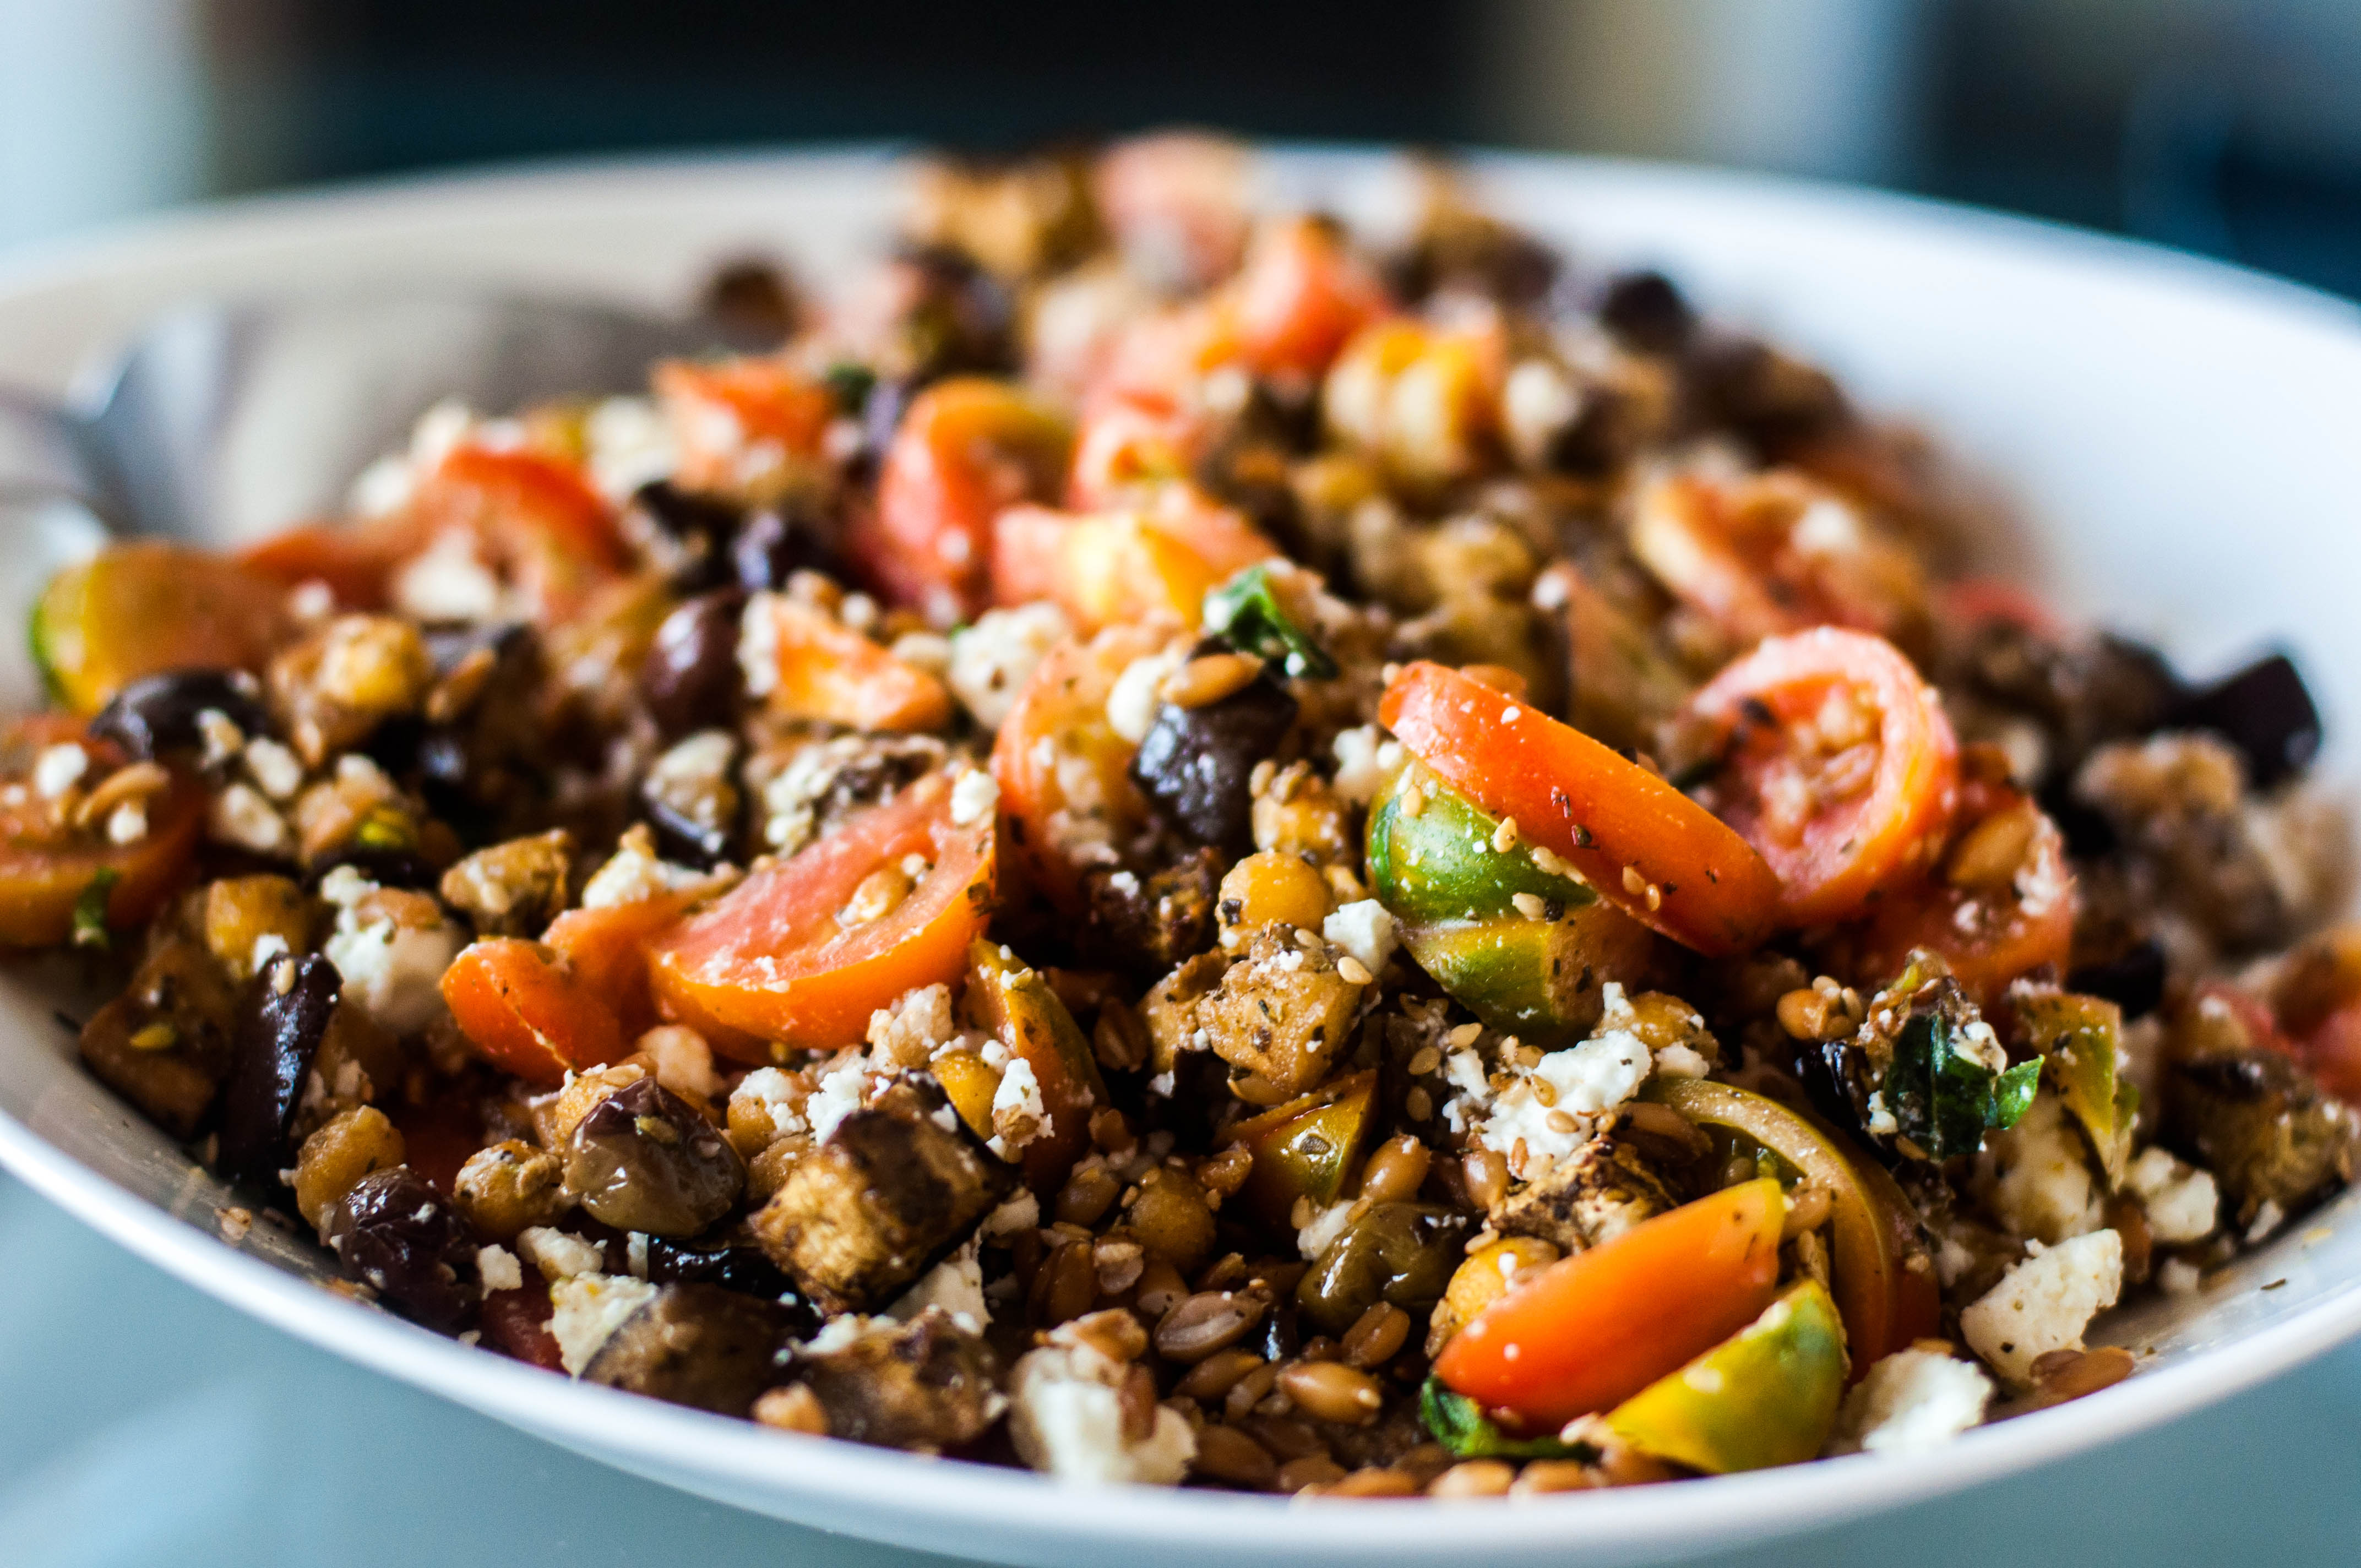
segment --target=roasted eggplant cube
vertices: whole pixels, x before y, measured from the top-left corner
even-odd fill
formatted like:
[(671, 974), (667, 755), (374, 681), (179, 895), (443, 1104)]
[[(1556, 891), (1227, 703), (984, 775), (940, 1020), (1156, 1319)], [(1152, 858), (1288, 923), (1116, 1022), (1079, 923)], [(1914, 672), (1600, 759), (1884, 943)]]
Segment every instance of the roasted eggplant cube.
[(1598, 1245), (1676, 1205), (1678, 1201), (1653, 1164), (1625, 1139), (1610, 1132), (1595, 1138), (1506, 1199), (1495, 1220), (1501, 1233), (1543, 1238), (1569, 1253)]
[(178, 1138), (192, 1136), (212, 1109), (231, 1068), (238, 995), (230, 979), (202, 944), (176, 934), (162, 940), (144, 960), (126, 991), (96, 1012), (81, 1029), (77, 1047), (92, 1074)]
[(796, 1371), (827, 1411), (830, 1436), (874, 1445), (933, 1453), (962, 1446), (983, 1435), (1005, 1403), (997, 1391), (997, 1360), (982, 1337), (961, 1326), (941, 1308), (932, 1306), (906, 1323), (873, 1329), (820, 1354), (798, 1353)]
[(2311, 1076), (2284, 1056), (2265, 1047), (2194, 1055), (2171, 1065), (2166, 1086), (2166, 1140), (2185, 1157), (2213, 1171), (2240, 1225), (2249, 1225), (2268, 1203), (2283, 1214), (2294, 1213), (2353, 1177), (2361, 1126), (2351, 1109), (2325, 1093)]
[(1256, 763), (1272, 755), (1296, 718), (1297, 700), (1266, 670), (1246, 685), (1218, 699), (1191, 708), (1167, 702), (1159, 707), (1131, 766), (1132, 778), (1192, 839), (1237, 855), (1252, 850), (1250, 778)]
[(866, 1310), (889, 1300), (924, 1272), (1014, 1186), (1014, 1169), (985, 1152), (962, 1127), (939, 1089), (904, 1081), (886, 1091), (875, 1105), (847, 1114), (826, 1139), (796, 1160), (784, 1184), (751, 1222), (758, 1244), (821, 1310), (829, 1313)]
[(776, 1304), (707, 1283), (675, 1283), (662, 1286), (610, 1334), (583, 1369), (582, 1380), (729, 1416), (745, 1417), (758, 1393), (777, 1377), (775, 1356), (790, 1324), (787, 1313)]

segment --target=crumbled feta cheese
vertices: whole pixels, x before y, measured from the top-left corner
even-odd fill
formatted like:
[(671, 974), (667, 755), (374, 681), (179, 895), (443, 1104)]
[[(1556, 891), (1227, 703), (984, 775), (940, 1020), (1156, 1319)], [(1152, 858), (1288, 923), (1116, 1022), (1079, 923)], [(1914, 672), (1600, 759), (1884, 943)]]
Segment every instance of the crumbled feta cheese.
[(1537, 466), (1546, 459), (1552, 441), (1580, 415), (1584, 400), (1579, 389), (1558, 366), (1537, 356), (1520, 361), (1510, 372), (1502, 389), (1502, 423), (1512, 449), (1522, 462)]
[(1993, 1388), (1987, 1376), (1973, 1364), (1927, 1350), (1905, 1349), (1878, 1360), (1846, 1395), (1832, 1453), (1914, 1453), (1938, 1447), (1981, 1422)]
[(2286, 1217), (2279, 1204), (2274, 1200), (2266, 1199), (2258, 1208), (2252, 1222), (2245, 1232), (2244, 1241), (2249, 1245), (2258, 1245), (2277, 1230)]
[(1166, 679), (1188, 661), (1184, 652), (1168, 652), (1134, 658), (1115, 682), (1105, 704), (1109, 727), (1120, 737), (1136, 745), (1146, 738), (1160, 704), (1159, 690)]
[(1004, 1236), (1039, 1228), (1041, 1218), (1038, 1199), (1030, 1190), (1020, 1189), (1016, 1193), (984, 1216), (979, 1227), (981, 1234), (988, 1238)]
[(1066, 615), (1054, 603), (1044, 601), (985, 612), (974, 624), (952, 633), (947, 684), (982, 728), (994, 730), (1003, 723), (1040, 660), (1071, 630)]
[(2202, 1274), (2197, 1266), (2179, 1258), (2166, 1258), (2158, 1268), (2156, 1276), (2158, 1286), (2168, 1296), (2180, 1297), (2193, 1294), (2202, 1287)]
[(707, 873), (694, 868), (661, 861), (653, 852), (653, 839), (644, 834), (626, 834), (614, 853), (585, 884), (581, 898), (582, 907), (594, 909), (622, 905), (690, 887), (708, 879)]
[(1025, 1354), (1011, 1372), (1009, 1432), (1018, 1454), (1031, 1468), (1067, 1483), (1173, 1485), (1182, 1479), (1196, 1451), (1195, 1437), (1186, 1419), (1167, 1407), (1156, 1406), (1151, 1432), (1136, 1442), (1126, 1439), (1121, 1390), (1126, 1367), (1078, 1338), (1053, 1336), (1053, 1343)]
[(480, 1247), (477, 1255), (478, 1273), (483, 1289), (488, 1292), (519, 1289), (524, 1285), (522, 1266), (516, 1255), (504, 1247), (496, 1245)]
[(731, 1093), (730, 1103), (733, 1128), (742, 1121), (751, 1120), (747, 1111), (758, 1106), (769, 1121), (775, 1136), (804, 1130), (806, 1123), (795, 1102), (794, 1087), (787, 1074), (776, 1068), (766, 1067), (749, 1072)]
[(1851, 507), (1830, 497), (1812, 500), (1791, 528), (1788, 537), (1791, 546), (1801, 554), (1828, 557), (1859, 553), (1864, 537), (1861, 520)]
[(245, 748), (246, 737), (242, 729), (220, 709), (206, 708), (200, 711), (196, 718), (203, 746), (200, 766), (210, 769), (221, 766), (235, 758)]
[(359, 1005), (374, 1021), (396, 1035), (415, 1034), (433, 1023), (445, 1010), (439, 985), (444, 973), (467, 942), (464, 932), (446, 919), (431, 928), (400, 926), (388, 917), (363, 922), (350, 903), (340, 908), (335, 927), (321, 949), (343, 978), (342, 995)]
[(1699, 1053), (1686, 1045), (1675, 1044), (1657, 1050), (1654, 1055), (1654, 1069), (1657, 1075), (1669, 1079), (1702, 1079), (1711, 1071), (1711, 1064)]
[[(1628, 1030), (1610, 1030), (1570, 1048), (1546, 1054), (1531, 1069), (1515, 1071), (1510, 1083), (1495, 1096), (1488, 1116), (1475, 1129), (1477, 1141), (1498, 1153), (1510, 1154), (1521, 1141), (1529, 1158), (1562, 1158), (1571, 1155), (1593, 1135), (1595, 1118), (1629, 1100), (1651, 1072), (1653, 1058), (1647, 1046)], [(1545, 1082), (1553, 1092), (1547, 1104), (1534, 1086)]]
[(128, 800), (118, 805), (109, 813), (105, 825), (105, 834), (109, 842), (120, 846), (137, 842), (148, 835), (148, 824), (145, 805), (141, 800)]
[(777, 685), (779, 654), (777, 616), (778, 596), (766, 590), (751, 595), (742, 612), (737, 654), (748, 696), (760, 698), (767, 696)]
[(1177, 1086), (1177, 1074), (1170, 1069), (1151, 1078), (1148, 1084), (1149, 1091), (1159, 1098), (1171, 1098)]
[(358, 516), (372, 518), (385, 516), (407, 505), (415, 490), (415, 477), (406, 455), (389, 455), (371, 462), (356, 478), (347, 492), (350, 510)]
[(1355, 1201), (1347, 1200), (1323, 1207), (1296, 1234), (1300, 1255), (1307, 1262), (1316, 1262), (1347, 1226), (1355, 1205)]
[(932, 1267), (886, 1309), (884, 1314), (899, 1321), (908, 1322), (930, 1307), (941, 1307), (961, 1329), (980, 1333), (990, 1320), (990, 1308), (983, 1294), (982, 1267), (978, 1256), (978, 1243), (972, 1238), (950, 1257)]
[(895, 638), (888, 649), (895, 658), (939, 677), (946, 675), (950, 668), (952, 647), (950, 639), (939, 633), (928, 631), (907, 631)]
[(1321, 935), (1360, 962), (1372, 977), (1380, 974), (1398, 944), (1396, 921), (1379, 901), (1373, 898), (1346, 903), (1323, 918)]
[(1993, 1288), (1960, 1312), (1960, 1328), (1972, 1350), (2014, 1387), (2029, 1387), (2033, 1361), (2048, 1351), (2082, 1348), (2084, 1332), (2094, 1316), (2118, 1299), (2122, 1277), (2122, 1240), (2113, 1229), (2079, 1235), (2042, 1250), (2012, 1266)]
[(436, 535), (426, 549), (402, 565), (394, 574), (388, 590), (395, 610), (412, 619), (428, 622), (478, 623), (500, 615), (506, 600), (499, 577), (478, 557), (474, 534), (452, 529)]
[(705, 1038), (694, 1030), (681, 1025), (661, 1025), (644, 1032), (636, 1042), (637, 1052), (651, 1058), (655, 1078), (663, 1088), (695, 1103), (703, 1104), (719, 1092), (723, 1083), (715, 1069), (711, 1049)]
[(1367, 804), (1389, 773), (1401, 765), (1403, 752), (1399, 743), (1387, 739), (1376, 725), (1366, 725), (1339, 731), (1331, 745), (1336, 762), (1334, 787), (1340, 797), (1356, 804)]
[(954, 825), (964, 826), (989, 820), (996, 811), (1000, 790), (994, 773), (987, 768), (972, 768), (961, 773), (953, 787), (950, 804), (950, 819)]
[(2103, 1193), (2090, 1167), (2085, 1140), (2060, 1100), (2053, 1093), (2042, 1091), (2011, 1130), (1992, 1134), (1979, 1160), (1975, 1185), (1992, 1209), (2015, 1234), (2052, 1244), (2098, 1229), (2103, 1216)]
[(588, 469), (594, 484), (612, 503), (620, 506), (647, 483), (670, 477), (678, 467), (678, 453), (670, 422), (650, 399), (631, 397), (611, 397), (594, 405), (583, 425)]
[(84, 775), (89, 766), (89, 754), (78, 743), (65, 742), (43, 748), (37, 755), (31, 774), (36, 794), (43, 799), (55, 799), (75, 785)]
[(803, 1356), (825, 1356), (847, 1350), (862, 1339), (875, 1333), (891, 1333), (895, 1326), (891, 1319), (848, 1312), (829, 1319), (810, 1340), (796, 1343), (796, 1354)]
[(301, 762), (290, 749), (276, 740), (262, 738), (251, 740), (245, 749), (244, 761), (247, 771), (265, 795), (275, 801), (291, 799), (302, 786), (304, 770)]
[[(994, 1127), (1010, 1127), (1028, 1123), (1034, 1131), (1029, 1135), (1019, 1137), (1012, 1146), (1019, 1146), (1049, 1130), (1049, 1117), (1037, 1077), (1030, 1062), (1020, 1057), (1012, 1057), (1004, 1069), (991, 1106)], [(996, 1152), (1007, 1156), (1004, 1134), (988, 1141)]]
[(910, 1068), (924, 1064), (957, 1035), (949, 985), (939, 983), (906, 992), (891, 1007), (873, 1011), (865, 1036), (878, 1058)]
[(2151, 1146), (2128, 1164), (2124, 1184), (2142, 1199), (2152, 1236), (2160, 1243), (2176, 1244), (2198, 1241), (2211, 1234), (2218, 1223), (2219, 1195), (2213, 1174), (2186, 1165), (2160, 1147)]
[(578, 1377), (614, 1332), (656, 1294), (656, 1286), (631, 1277), (581, 1274), (560, 1281), (550, 1288), (554, 1310), (548, 1329), (559, 1346), (562, 1364), (568, 1373)]
[(862, 1108), (866, 1092), (866, 1075), (862, 1064), (857, 1058), (824, 1075), (807, 1102), (806, 1112), (815, 1141), (825, 1142), (847, 1116)]
[(517, 1237), (517, 1251), (546, 1278), (553, 1281), (600, 1272), (606, 1264), (603, 1249), (572, 1234), (548, 1227), (528, 1227)]

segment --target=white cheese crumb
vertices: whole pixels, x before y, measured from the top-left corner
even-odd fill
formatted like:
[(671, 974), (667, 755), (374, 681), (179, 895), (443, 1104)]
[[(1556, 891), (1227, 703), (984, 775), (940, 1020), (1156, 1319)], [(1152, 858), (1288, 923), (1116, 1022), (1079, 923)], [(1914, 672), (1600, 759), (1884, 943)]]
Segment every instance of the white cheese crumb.
[(780, 596), (765, 590), (751, 595), (742, 612), (737, 654), (748, 695), (759, 698), (768, 696), (776, 686), (778, 676), (777, 607)]
[(1380, 973), (1399, 943), (1395, 919), (1378, 900), (1371, 898), (1345, 904), (1323, 919), (1321, 935), (1358, 960), (1373, 977)]
[(89, 766), (89, 756), (81, 745), (71, 741), (46, 747), (37, 756), (31, 775), (36, 794), (45, 799), (57, 799), (82, 779)]
[[(991, 1105), (994, 1126), (1006, 1126), (1021, 1120), (1029, 1121), (1035, 1130), (1031, 1135), (1017, 1141), (1017, 1147), (1048, 1130), (1049, 1117), (1035, 1072), (1029, 1061), (1015, 1056), (1006, 1063)], [(988, 1143), (1005, 1157), (1009, 1152), (1003, 1136), (997, 1135)]]
[(2082, 1348), (2084, 1332), (2094, 1316), (2118, 1299), (2122, 1276), (2122, 1248), (2119, 1235), (2109, 1228), (2077, 1236), (2043, 1249), (2011, 1267), (1993, 1289), (1962, 1310), (1960, 1325), (1972, 1350), (2014, 1387), (2029, 1387), (2033, 1361), (2048, 1351)]
[(604, 1250), (570, 1234), (547, 1227), (528, 1227), (517, 1237), (517, 1251), (546, 1278), (555, 1281), (583, 1275), (597, 1274), (605, 1268)]
[(1031, 1191), (1020, 1189), (1016, 1194), (985, 1215), (980, 1225), (980, 1234), (986, 1237), (997, 1237), (1039, 1228), (1041, 1218), (1038, 1199)]
[(2284, 1221), (2286, 1215), (2276, 1201), (2266, 1199), (2257, 1209), (2254, 1219), (2245, 1234), (2244, 1240), (2249, 1245), (2258, 1245), (2275, 1232)]
[(1926, 1350), (1905, 1349), (1880, 1359), (1846, 1395), (1832, 1453), (1914, 1453), (1938, 1447), (1981, 1422), (1993, 1388), (1987, 1376), (1971, 1363)]
[(251, 740), (245, 749), (244, 761), (247, 770), (264, 794), (273, 800), (291, 799), (301, 787), (303, 776), (303, 765), (292, 751), (278, 741), (264, 738)]
[(1297, 1241), (1300, 1255), (1306, 1262), (1315, 1262), (1345, 1230), (1349, 1223), (1355, 1201), (1347, 1200), (1325, 1206), (1298, 1231)]
[(759, 1106), (769, 1120), (775, 1136), (804, 1130), (806, 1124), (800, 1112), (796, 1109), (789, 1076), (777, 1068), (764, 1067), (748, 1073), (730, 1096), (733, 1124), (741, 1119), (741, 1107)]
[(964, 826), (990, 819), (996, 810), (1000, 790), (994, 773), (989, 769), (974, 768), (961, 773), (953, 787), (950, 804), (950, 819), (954, 825)]
[(1657, 1050), (1654, 1055), (1654, 1067), (1657, 1075), (1670, 1079), (1703, 1079), (1711, 1069), (1711, 1066), (1702, 1055), (1687, 1046), (1675, 1044)]
[(622, 905), (693, 886), (708, 879), (708, 872), (662, 861), (653, 851), (652, 841), (642, 835), (627, 833), (613, 854), (584, 885), (580, 901), (584, 908), (600, 908)]
[(120, 846), (137, 842), (146, 837), (148, 829), (148, 822), (144, 803), (138, 800), (129, 800), (118, 805), (108, 816), (104, 830), (109, 842)]
[(578, 1377), (611, 1335), (656, 1293), (656, 1287), (639, 1278), (583, 1273), (560, 1281), (550, 1288), (554, 1310), (549, 1329), (559, 1346), (562, 1363), (568, 1373)]
[(711, 1049), (706, 1039), (693, 1029), (675, 1025), (656, 1026), (641, 1035), (636, 1043), (636, 1051), (652, 1058), (653, 1074), (662, 1087), (695, 1103), (703, 1104), (719, 1092), (723, 1082), (715, 1069)]
[(519, 1289), (524, 1285), (522, 1266), (517, 1256), (503, 1246), (493, 1245), (478, 1248), (478, 1267), (483, 1288), (488, 1292)]
[[(359, 1005), (376, 1022), (396, 1035), (416, 1034), (435, 1021), (445, 1011), (439, 985), (444, 973), (467, 942), (466, 935), (446, 919), (429, 929), (401, 926), (384, 917), (363, 923), (350, 902), (339, 910), (335, 929), (324, 943), (322, 951), (336, 968), (343, 982), (341, 995)], [(335, 872), (322, 883), (323, 895), (342, 903), (327, 893)]]
[(1009, 1431), (1018, 1454), (1028, 1466), (1065, 1483), (1173, 1485), (1182, 1479), (1196, 1451), (1195, 1437), (1186, 1419), (1167, 1407), (1156, 1406), (1152, 1431), (1137, 1442), (1126, 1440), (1121, 1387), (1127, 1368), (1079, 1339), (1053, 1334), (1053, 1343), (1022, 1356), (1009, 1376)]
[(2209, 1172), (2185, 1165), (2161, 1147), (2151, 1146), (2131, 1162), (2125, 1173), (2125, 1184), (2142, 1199), (2154, 1239), (2168, 1244), (2195, 1242), (2212, 1234), (2218, 1222), (2219, 1197), (2214, 1179)]
[(1185, 652), (1174, 652), (1140, 656), (1131, 662), (1115, 682), (1105, 704), (1109, 727), (1120, 737), (1137, 746), (1146, 738), (1161, 701), (1158, 694), (1165, 679), (1187, 663)]
[(815, 1141), (825, 1142), (848, 1115), (862, 1108), (866, 1086), (863, 1065), (856, 1059), (824, 1075), (807, 1102), (806, 1111)]
[(884, 1314), (899, 1321), (910, 1321), (930, 1307), (941, 1307), (960, 1327), (971, 1332), (981, 1332), (991, 1319), (990, 1309), (983, 1293), (982, 1266), (978, 1258), (978, 1243), (973, 1238), (923, 1276), (886, 1309)]
[(957, 1033), (949, 985), (939, 983), (906, 992), (891, 1007), (873, 1011), (867, 1026), (866, 1039), (881, 1059), (905, 1065), (921, 1065), (951, 1041)]
[(2196, 1293), (2201, 1287), (2202, 1278), (2202, 1272), (2197, 1266), (2179, 1258), (2167, 1258), (2158, 1268), (2156, 1277), (2159, 1288), (2167, 1296), (2182, 1297)]
[[(1477, 1141), (1498, 1153), (1510, 1154), (1521, 1140), (1530, 1157), (1563, 1158), (1573, 1154), (1594, 1135), (1596, 1118), (1631, 1098), (1654, 1065), (1649, 1047), (1629, 1030), (1611, 1030), (1570, 1048), (1546, 1054), (1531, 1069), (1521, 1069), (1493, 1101), (1490, 1113), (1476, 1130)], [(1544, 1081), (1554, 1092), (1546, 1105), (1533, 1085)]]
[(1992, 1134), (1979, 1160), (1977, 1185), (1996, 1214), (2017, 1234), (2053, 1244), (2099, 1228), (2104, 1196), (2090, 1167), (2084, 1139), (2059, 1098), (2043, 1091), (2011, 1130)]
[(1387, 740), (1376, 725), (1366, 725), (1339, 731), (1331, 745), (1337, 764), (1333, 785), (1340, 796), (1355, 804), (1367, 804), (1381, 785), (1386, 776), (1402, 763), (1402, 750), (1399, 743)]
[(231, 844), (262, 855), (275, 855), (290, 848), (291, 836), (288, 825), (259, 792), (244, 784), (232, 784), (214, 796), (208, 808), (207, 833), (215, 841)]
[(671, 422), (650, 399), (613, 396), (596, 404), (584, 422), (584, 435), (588, 455), (588, 466), (594, 484), (613, 504), (621, 505), (645, 484), (670, 477), (678, 467), (678, 453)]
[(203, 744), (201, 766), (210, 769), (221, 766), (236, 757), (244, 748), (247, 740), (242, 729), (220, 709), (205, 708), (198, 713), (197, 723)]
[(1054, 603), (1040, 601), (1011, 609), (988, 611), (973, 624), (951, 635), (947, 685), (984, 729), (996, 729), (1005, 720), (1041, 659), (1071, 629), (1064, 613)]
[(394, 574), (388, 589), (394, 609), (410, 619), (428, 622), (474, 624), (492, 620), (502, 612), (506, 600), (500, 579), (477, 555), (475, 537), (468, 532), (454, 529), (437, 534), (426, 549), (402, 565)]

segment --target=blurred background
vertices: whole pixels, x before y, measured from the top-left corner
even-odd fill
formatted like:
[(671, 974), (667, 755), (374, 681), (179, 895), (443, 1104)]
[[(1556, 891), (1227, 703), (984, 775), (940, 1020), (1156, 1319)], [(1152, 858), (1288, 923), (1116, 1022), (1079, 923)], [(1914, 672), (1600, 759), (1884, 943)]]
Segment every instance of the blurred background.
[(0, 0), (0, 247), (193, 198), (517, 159), (889, 136), (994, 149), (1183, 121), (1270, 136), (1508, 145), (1663, 157), (1861, 181), (2114, 229), (2361, 295), (2361, 5), (2353, 0), (1196, 0), (1185, 6), (905, 0), (855, 5), (731, 0)]

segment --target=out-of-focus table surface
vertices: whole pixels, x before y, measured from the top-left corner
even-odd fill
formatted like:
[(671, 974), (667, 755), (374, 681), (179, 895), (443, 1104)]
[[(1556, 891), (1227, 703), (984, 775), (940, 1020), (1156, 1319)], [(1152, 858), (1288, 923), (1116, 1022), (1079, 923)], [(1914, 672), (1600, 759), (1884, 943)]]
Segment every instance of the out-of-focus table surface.
[[(5, 1176), (0, 1178), (0, 1562), (16, 1568), (588, 1568), (666, 1562), (868, 1568), (919, 1559), (711, 1505), (605, 1468), (324, 1354), (240, 1316), (122, 1251)], [(1700, 1561), (1723, 1568), (2061, 1563), (2088, 1568), (2244, 1562), (2283, 1567), (2361, 1562), (2361, 1345), (2201, 1414), (2095, 1454), (1895, 1513)], [(1480, 1521), (1471, 1518), (1469, 1562), (1481, 1563)]]

